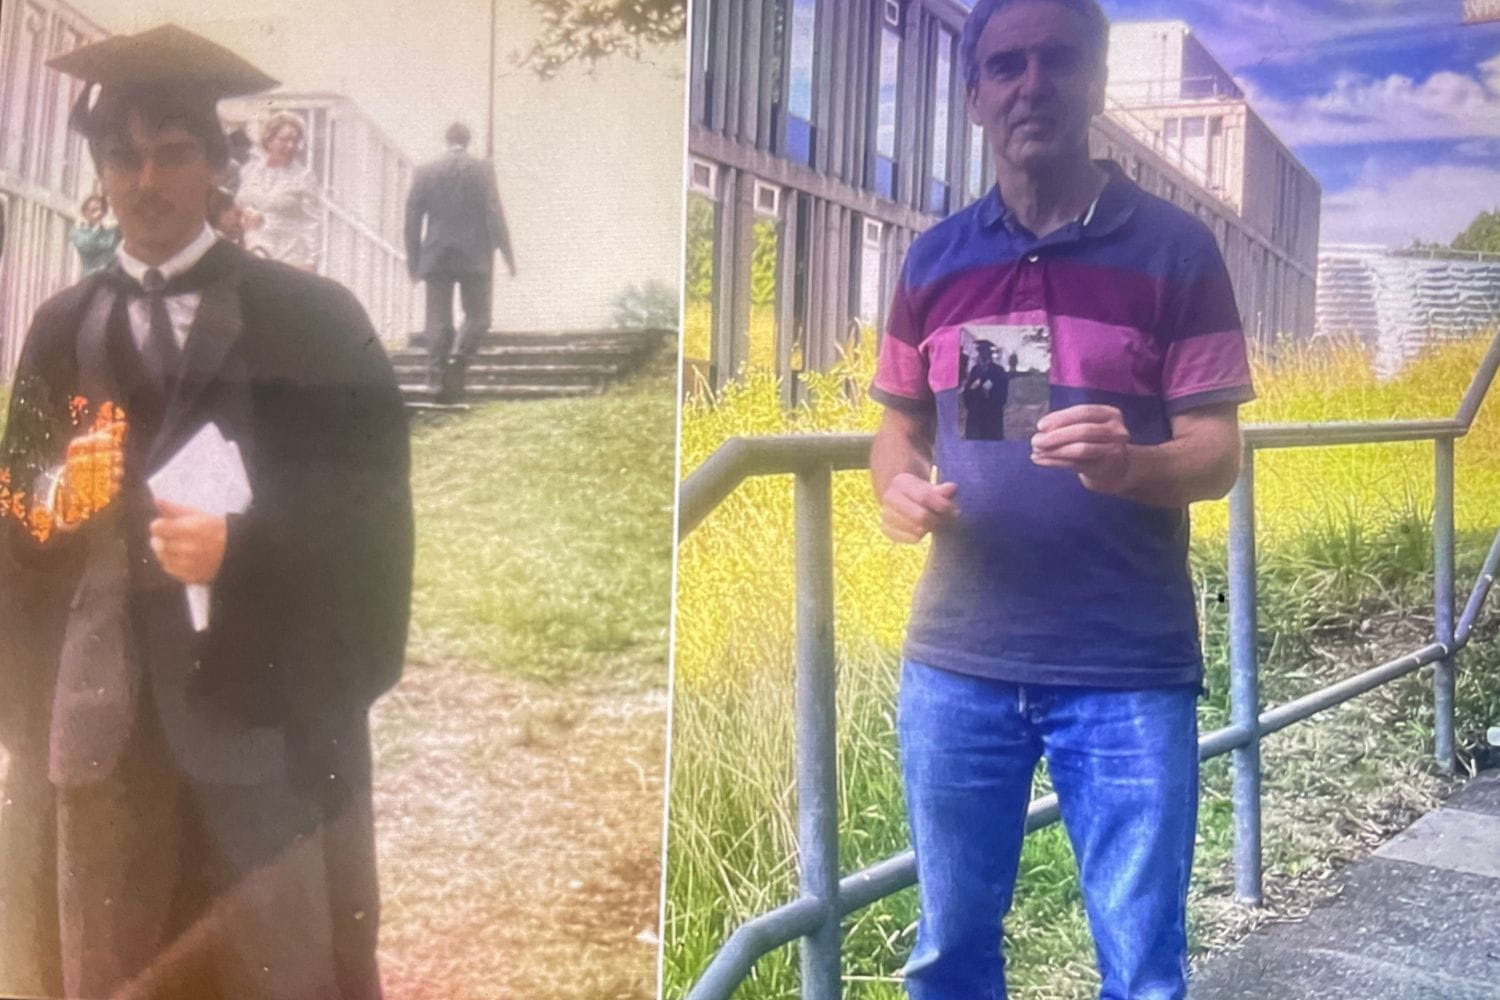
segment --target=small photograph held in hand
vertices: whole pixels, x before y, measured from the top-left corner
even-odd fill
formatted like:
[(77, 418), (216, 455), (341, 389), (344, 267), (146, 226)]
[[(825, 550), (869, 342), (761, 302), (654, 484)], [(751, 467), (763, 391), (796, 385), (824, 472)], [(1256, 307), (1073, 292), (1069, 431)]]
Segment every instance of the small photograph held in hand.
[(1028, 440), (1036, 431), (1036, 423), (1047, 410), (1049, 402), (1051, 355), (1050, 331), (1044, 325), (972, 324), (961, 328), (959, 420), (962, 436), (967, 440)]

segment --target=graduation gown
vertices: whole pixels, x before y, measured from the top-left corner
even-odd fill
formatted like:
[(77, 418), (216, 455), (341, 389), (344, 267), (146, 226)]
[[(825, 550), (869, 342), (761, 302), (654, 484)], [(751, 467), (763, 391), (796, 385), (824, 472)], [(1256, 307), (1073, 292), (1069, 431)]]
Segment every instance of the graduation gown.
[[(107, 274), (94, 274), (39, 308), (21, 356), (0, 460), (13, 494), (60, 462), (67, 443), (108, 394), (127, 411), (127, 478), (117, 502), (73, 533), (39, 541), (18, 516), (25, 499), (0, 521), (4, 576), (0, 580), (0, 682), (15, 695), (0, 712), (0, 735), (13, 759), (9, 786), (28, 790), (25, 816), (0, 817), (0, 826), (30, 849), (31, 871), (7, 861), (7, 881), (33, 894), (33, 906), (12, 892), (1, 916), (46, 943), (48, 816), (39, 770), (56, 786), (82, 785), (109, 768), (143, 703), (155, 707), (177, 768), (189, 782), (228, 787), (284, 778), (317, 794), (330, 816), (353, 810), (367, 816), (370, 786), (368, 707), (400, 677), (408, 622), (413, 541), (407, 422), (389, 362), (362, 308), (347, 290), (333, 282), (257, 258), (221, 240), (189, 272), (203, 292), (172, 398), (154, 401), (142, 394), (120, 296)], [(173, 590), (145, 546), (151, 505), (143, 481), (209, 420), (240, 447), (254, 498), (244, 515), (231, 515), (225, 558), (214, 584), (210, 628), (182, 646), (159, 638), (183, 633), (181, 605), (133, 598)], [(363, 890), (336, 881), (374, 882), (373, 856), (329, 876), (331, 897), (360, 896)], [(374, 916), (363, 912), (347, 946), (366, 950), (373, 970)], [(99, 570), (111, 548), (123, 550), (128, 577)], [(126, 611), (117, 620), (102, 610), (113, 599)], [(369, 841), (368, 819), (353, 840)], [(0, 991), (29, 984), (0, 982)]]

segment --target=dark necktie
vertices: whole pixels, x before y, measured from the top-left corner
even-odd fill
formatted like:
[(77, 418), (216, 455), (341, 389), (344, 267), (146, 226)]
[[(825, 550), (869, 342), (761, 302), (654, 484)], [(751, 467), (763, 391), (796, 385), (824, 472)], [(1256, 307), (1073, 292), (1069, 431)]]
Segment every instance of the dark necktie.
[(149, 327), (142, 355), (147, 375), (165, 398), (171, 396), (171, 388), (179, 367), (180, 353), (165, 299), (165, 279), (157, 268), (149, 268), (143, 276), (142, 283), (149, 311)]

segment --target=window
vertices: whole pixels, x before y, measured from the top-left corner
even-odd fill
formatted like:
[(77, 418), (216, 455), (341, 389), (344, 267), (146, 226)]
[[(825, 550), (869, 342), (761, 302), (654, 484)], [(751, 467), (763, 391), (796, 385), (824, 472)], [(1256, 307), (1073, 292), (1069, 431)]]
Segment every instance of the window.
[(787, 41), (787, 77), (784, 152), (789, 157), (810, 166), (813, 161), (814, 76), (816, 53), (817, 0), (790, 0), (790, 22)]
[(954, 36), (949, 32), (941, 29), (936, 32), (932, 107), (931, 166), (927, 209), (935, 214), (946, 215), (949, 209), (949, 189), (948, 180), (949, 150), (951, 139), (951, 108), (953, 84), (953, 48)]
[(757, 179), (754, 190), (754, 207), (757, 214), (775, 218), (780, 216), (780, 189), (776, 186)]
[(699, 90), (697, 109), (699, 123), (709, 127), (714, 125), (712, 110), (714, 98), (715, 78), (712, 40), (714, 36), (716, 12), (719, 5), (711, 0), (694, 0), (691, 20), (692, 28), (692, 52), (693, 70), (697, 75)]
[(864, 218), (858, 256), (858, 294), (856, 315), (860, 322), (872, 326), (878, 325), (883, 301), (882, 281), (884, 266), (883, 242), (884, 228), (880, 221)]
[(689, 179), (689, 187), (691, 191), (705, 194), (712, 198), (716, 197), (717, 191), (717, 170), (714, 164), (703, 160), (693, 159), (690, 164)]
[(984, 165), (984, 131), (977, 127), (970, 127), (967, 173), (967, 191), (970, 201), (979, 197), (984, 193), (983, 177)]
[(897, 106), (901, 41), (899, 30), (887, 21), (880, 34), (879, 64), (875, 135), (874, 182), (873, 187), (876, 193), (893, 200), (897, 196), (896, 173), (896, 162), (898, 114)]
[[(711, 194), (694, 185), (687, 197), (684, 257), (684, 306), (682, 340), (682, 356), (685, 364), (711, 382), (711, 371), (714, 312), (715, 269), (718, 241), (718, 204)], [(709, 165), (694, 161), (693, 168)]]
[(901, 0), (883, 0), (883, 20), (885, 25), (899, 30), (902, 26), (902, 5)]

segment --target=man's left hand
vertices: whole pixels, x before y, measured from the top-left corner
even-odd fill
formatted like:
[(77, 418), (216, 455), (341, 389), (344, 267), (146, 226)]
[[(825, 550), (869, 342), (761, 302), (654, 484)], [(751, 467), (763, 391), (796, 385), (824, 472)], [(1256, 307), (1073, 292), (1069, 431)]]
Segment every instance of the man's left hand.
[(1101, 493), (1119, 493), (1126, 487), (1129, 475), (1129, 435), (1120, 410), (1112, 405), (1082, 404), (1047, 413), (1037, 423), (1037, 433), (1031, 438), (1032, 462), (1041, 466), (1067, 469), (1078, 474), (1085, 487)]
[(208, 584), (214, 580), (222, 565), (227, 541), (227, 519), (221, 515), (214, 515), (159, 498), (154, 501), (159, 516), (150, 523), (150, 546), (167, 575), (184, 584)]

